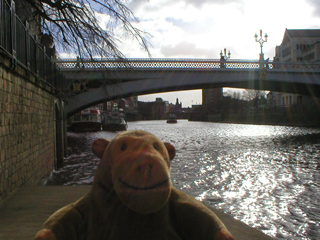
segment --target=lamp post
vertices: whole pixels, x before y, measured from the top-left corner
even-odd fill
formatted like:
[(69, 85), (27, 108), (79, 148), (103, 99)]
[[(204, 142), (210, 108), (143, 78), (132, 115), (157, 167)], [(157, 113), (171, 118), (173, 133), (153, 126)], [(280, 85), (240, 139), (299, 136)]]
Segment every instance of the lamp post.
[(262, 34), (262, 30), (260, 30), (260, 37), (258, 40), (258, 35), (256, 34), (254, 35), (255, 39), (255, 41), (259, 43), (260, 45), (261, 51), (260, 55), (259, 64), (260, 72), (259, 70), (260, 80), (264, 80), (266, 79), (266, 75), (268, 66), (268, 63), (269, 59), (265, 60), (267, 61), (264, 60), (263, 47), (263, 43), (267, 42), (268, 35), (266, 33), (263, 40)]
[(227, 51), (225, 47), (224, 49), (224, 55), (222, 51), (220, 53), (220, 63), (221, 61), (220, 66), (220, 68), (225, 68), (225, 62), (229, 59), (230, 59), (231, 56), (230, 49), (227, 55)]
[(260, 45), (261, 50), (260, 57), (260, 58), (261, 63), (264, 59), (263, 48), (263, 43), (267, 42), (268, 35), (266, 33), (263, 40), (262, 34), (262, 30), (260, 30), (260, 37), (258, 40), (258, 35), (256, 34), (254, 35), (255, 39), (255, 41), (259, 43)]
[(220, 60), (226, 60), (230, 59), (231, 56), (230, 49), (227, 55), (227, 51), (225, 47), (224, 49), (224, 56), (222, 51), (221, 49), (220, 56)]

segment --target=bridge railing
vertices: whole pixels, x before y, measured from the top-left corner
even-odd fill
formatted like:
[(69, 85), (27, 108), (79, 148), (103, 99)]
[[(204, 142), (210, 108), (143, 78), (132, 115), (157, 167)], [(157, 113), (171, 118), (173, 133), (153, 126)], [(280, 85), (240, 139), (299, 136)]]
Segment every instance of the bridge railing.
[(129, 59), (131, 58), (123, 60), (109, 59), (95, 59), (97, 60), (85, 59), (81, 60), (75, 59), (61, 59), (57, 60), (57, 64), (59, 68), (63, 69), (68, 68), (103, 68), (136, 68), (143, 69), (141, 68), (167, 69), (174, 68), (172, 69), (186, 68), (184, 69), (193, 68), (214, 69), (227, 68), (258, 68), (259, 64), (257, 61), (248, 61), (244, 62), (240, 61), (235, 61), (221, 62), (220, 60), (212, 59), (160, 59), (156, 58), (144, 59)]
[(131, 69), (218, 69), (261, 69), (261, 65), (263, 69), (286, 70), (303, 70), (320, 71), (320, 64), (316, 63), (279, 62), (271, 61), (260, 62), (259, 60), (232, 60), (222, 61), (219, 59), (160, 59), (156, 58), (144, 59), (129, 59), (131, 58), (123, 60), (113, 59), (85, 59), (81, 60), (77, 59), (58, 59), (56, 62), (59, 68), (64, 69), (82, 68), (87, 69), (97, 69), (101, 68), (114, 69), (122, 69), (126, 68)]
[(15, 15), (15, 5), (14, 1), (0, 0), (0, 50), (12, 59), (13, 67), (17, 64), (22, 66), (39, 77), (45, 80), (45, 82), (57, 88), (62, 88), (62, 84), (64, 83), (64, 79), (63, 75), (56, 65), (45, 53), (44, 47), (37, 42), (28, 32), (28, 22), (24, 23)]

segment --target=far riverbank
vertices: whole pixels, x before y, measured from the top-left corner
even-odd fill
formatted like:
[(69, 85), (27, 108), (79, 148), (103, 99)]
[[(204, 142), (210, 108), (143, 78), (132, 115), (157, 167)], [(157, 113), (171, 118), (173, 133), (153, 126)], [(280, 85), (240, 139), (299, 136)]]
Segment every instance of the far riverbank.
[(191, 114), (189, 120), (194, 121), (203, 121), (211, 122), (230, 123), (249, 124), (270, 125), (294, 126), (313, 127), (320, 127), (320, 113), (306, 109), (266, 109), (255, 112), (249, 113), (248, 112), (232, 113), (217, 114), (203, 113)]

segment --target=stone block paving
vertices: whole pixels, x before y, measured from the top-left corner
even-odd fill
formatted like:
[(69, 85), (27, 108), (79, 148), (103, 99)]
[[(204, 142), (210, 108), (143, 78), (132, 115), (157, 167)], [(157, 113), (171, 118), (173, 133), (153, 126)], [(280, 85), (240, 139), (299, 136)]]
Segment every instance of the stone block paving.
[(37, 187), (22, 187), (17, 190), (6, 199), (0, 206), (0, 240), (31, 240), (44, 222), (51, 214), (60, 208), (78, 199), (90, 191), (90, 186), (39, 186)]
[[(23, 187), (18, 189), (1, 203), (0, 208), (0, 240), (32, 240), (34, 236), (46, 219), (54, 212), (60, 208), (78, 199), (90, 191), (90, 186), (39, 186), (35, 187)], [(252, 228), (247, 225), (220, 211), (213, 209), (213, 211), (217, 214), (237, 240), (249, 240), (253, 239), (260, 240), (271, 240), (272, 238), (255, 229)]]

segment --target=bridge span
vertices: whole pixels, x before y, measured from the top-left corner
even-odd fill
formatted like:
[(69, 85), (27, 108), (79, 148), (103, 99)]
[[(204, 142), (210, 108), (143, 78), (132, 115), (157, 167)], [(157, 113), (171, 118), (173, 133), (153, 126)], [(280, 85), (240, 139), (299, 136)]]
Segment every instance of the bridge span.
[(320, 64), (315, 63), (277, 62), (250, 60), (232, 60), (224, 61), (212, 59), (137, 59), (115, 60), (105, 59), (80, 61), (76, 59), (70, 59), (66, 60), (58, 60), (57, 64), (65, 76), (67, 81), (65, 92), (69, 95), (69, 100), (67, 106), (67, 115), (70, 116), (84, 108), (103, 102), (123, 97), (161, 92), (188, 90), (195, 89), (229, 87), (285, 92), (320, 97)]

